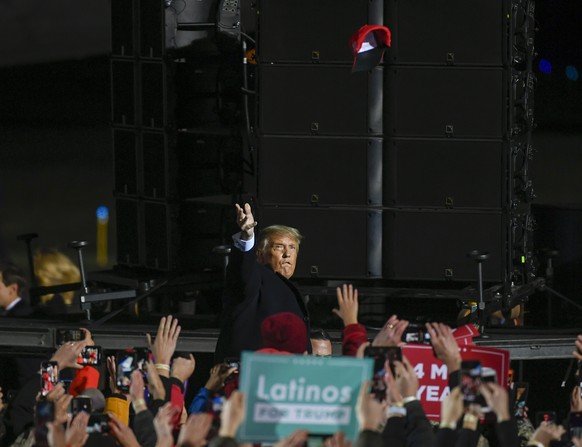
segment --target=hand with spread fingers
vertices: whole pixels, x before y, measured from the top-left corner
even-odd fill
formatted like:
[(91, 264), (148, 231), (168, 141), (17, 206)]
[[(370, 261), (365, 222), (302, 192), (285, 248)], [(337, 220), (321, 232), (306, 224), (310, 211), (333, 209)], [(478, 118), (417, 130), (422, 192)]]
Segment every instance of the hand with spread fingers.
[(228, 367), (228, 365), (224, 363), (220, 363), (213, 366), (210, 371), (210, 375), (204, 387), (212, 392), (216, 392), (223, 388), (225, 380), (236, 370), (236, 367)]
[(236, 212), (236, 218), (237, 224), (241, 230), (241, 237), (243, 240), (247, 240), (251, 239), (254, 235), (254, 229), (257, 225), (257, 223), (254, 219), (251, 208), (250, 204), (245, 203), (243, 209), (238, 203), (235, 204)]
[(67, 342), (60, 346), (56, 352), (53, 355), (50, 360), (58, 363), (59, 370), (62, 370), (66, 368), (81, 369), (84, 367), (76, 362), (84, 348), (90, 342), (87, 340), (79, 340), (81, 341)]
[(337, 286), (336, 292), (338, 305), (339, 309), (333, 308), (332, 312), (341, 318), (345, 327), (351, 324), (358, 324), (358, 290), (354, 288), (351, 284), (344, 284), (341, 288)]
[(400, 346), (402, 343), (402, 335), (410, 323), (406, 320), (399, 320), (396, 315), (392, 315), (375, 337), (372, 342), (372, 346)]
[(170, 315), (166, 317), (161, 318), (155, 339), (152, 343), (151, 335), (147, 334), (148, 345), (153, 354), (156, 365), (167, 365), (167, 369), (160, 369), (160, 374), (169, 377), (170, 375), (169, 366), (176, 347), (181, 328), (178, 323), (178, 320)]
[(435, 356), (447, 366), (449, 372), (458, 371), (461, 367), (461, 361), (462, 361), (459, 347), (453, 335), (452, 329), (445, 324), (439, 323), (427, 323), (426, 327), (431, 337), (431, 342)]

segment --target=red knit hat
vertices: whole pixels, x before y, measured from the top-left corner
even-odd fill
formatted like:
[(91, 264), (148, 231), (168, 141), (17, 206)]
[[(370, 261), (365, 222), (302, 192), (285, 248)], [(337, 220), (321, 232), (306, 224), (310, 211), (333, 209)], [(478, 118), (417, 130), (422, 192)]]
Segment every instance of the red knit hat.
[(263, 348), (270, 348), (295, 354), (303, 354), (307, 348), (307, 331), (305, 323), (300, 317), (293, 313), (289, 312), (284, 312), (272, 315), (264, 319), (261, 324), (261, 333), (263, 341)]
[(354, 56), (354, 61), (352, 71), (364, 71), (371, 70), (381, 62), (385, 49), (391, 45), (391, 32), (387, 27), (379, 25), (364, 25), (354, 34), (350, 38), (350, 43)]

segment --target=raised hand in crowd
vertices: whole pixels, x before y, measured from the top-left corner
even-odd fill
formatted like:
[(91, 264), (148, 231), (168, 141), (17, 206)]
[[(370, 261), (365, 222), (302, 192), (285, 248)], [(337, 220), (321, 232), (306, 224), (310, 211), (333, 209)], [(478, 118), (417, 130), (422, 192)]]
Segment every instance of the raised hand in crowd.
[(116, 375), (116, 356), (107, 356), (106, 360), (109, 380), (109, 384), (110, 390), (113, 394), (121, 394), (121, 391), (117, 388)]
[(166, 400), (166, 391), (161, 380), (157, 369), (153, 363), (148, 361), (145, 366), (148, 374), (148, 389), (150, 393), (155, 400)]
[(142, 373), (138, 370), (134, 370), (131, 374), (131, 381), (128, 398), (131, 402), (136, 414), (140, 412), (148, 409), (144, 397), (145, 386)]
[(0, 389), (0, 413), (4, 411), (6, 409), (7, 405), (4, 400), (4, 397), (1, 386)]
[(558, 441), (566, 431), (562, 425), (558, 425), (552, 422), (543, 421), (538, 428), (537, 428), (528, 442), (528, 444), (534, 445), (541, 444), (545, 447), (549, 447), (552, 441)]
[(252, 213), (251, 206), (247, 203), (243, 204), (244, 208), (241, 208), (239, 204), (235, 204), (237, 225), (238, 225), (241, 231), (241, 237), (243, 240), (247, 240), (251, 239), (254, 235), (254, 229), (258, 223), (256, 222)]
[(157, 437), (156, 447), (172, 447), (174, 442), (173, 435), (173, 420), (178, 410), (172, 403), (168, 402), (160, 408), (154, 419), (154, 426)]
[(392, 315), (375, 337), (372, 342), (372, 346), (400, 346), (402, 343), (402, 335), (410, 323), (406, 320), (399, 320), (396, 315)]
[(209, 377), (207, 381), (203, 387), (212, 392), (216, 392), (223, 388), (225, 380), (238, 368), (234, 367), (230, 367), (224, 363), (220, 363), (215, 365), (211, 368)]
[(460, 387), (455, 387), (448, 396), (443, 399), (441, 403), (441, 414), (439, 427), (443, 429), (447, 428), (455, 431), (458, 422), (464, 414), (464, 407), (463, 396)]
[(414, 369), (407, 358), (403, 356), (402, 362), (396, 361), (394, 363), (395, 367), (396, 383), (398, 389), (403, 399), (411, 398), (415, 398), (419, 387), (419, 383), (418, 378)]
[(381, 426), (384, 421), (384, 416), (383, 405), (369, 393), (370, 381), (364, 381), (360, 388), (356, 405), (356, 416), (359, 423), (360, 431), (368, 430), (375, 431), (379, 431)]
[[(403, 397), (397, 385), (390, 366), (388, 361), (385, 365), (385, 374), (384, 378), (386, 385), (386, 405), (389, 407), (402, 403)], [(388, 417), (394, 416), (394, 414), (388, 413)]]
[(459, 347), (453, 335), (452, 329), (448, 325), (441, 323), (427, 323), (426, 327), (431, 337), (431, 342), (435, 356), (446, 365), (449, 373), (460, 370), (462, 361)]
[(206, 438), (211, 427), (213, 416), (209, 413), (197, 413), (189, 416), (185, 423), (181, 427), (176, 446), (179, 447), (203, 447), (207, 443)]
[(341, 288), (337, 286), (336, 290), (337, 300), (339, 309), (336, 308), (332, 309), (333, 313), (342, 319), (344, 327), (349, 325), (358, 323), (358, 290), (354, 288), (351, 284), (344, 284)]
[(507, 390), (503, 387), (495, 383), (487, 382), (480, 385), (480, 392), (483, 396), (487, 404), (494, 412), (497, 418), (498, 423), (510, 420), (511, 418), (509, 407), (509, 396)]
[(94, 346), (95, 344), (93, 339), (92, 338), (92, 334), (89, 329), (80, 327), (79, 330), (84, 333), (84, 341), (88, 342), (87, 343), (87, 346)]
[(125, 424), (112, 413), (108, 413), (109, 417), (109, 426), (110, 432), (116, 439), (121, 446), (126, 447), (141, 447), (134, 433), (130, 427)]
[(170, 364), (174, 353), (176, 349), (177, 342), (181, 329), (181, 328), (178, 324), (178, 320), (170, 315), (167, 317), (162, 317), (160, 321), (155, 339), (152, 341), (151, 335), (147, 333), (147, 339), (149, 347), (153, 354), (155, 360), (155, 364), (159, 371), (159, 374), (166, 377), (170, 377)]
[[(54, 421), (58, 423), (65, 424), (68, 420), (68, 409), (73, 397), (65, 392), (64, 386), (62, 382), (58, 382), (46, 395), (46, 400), (54, 402)], [(41, 397), (40, 392), (37, 396), (37, 402)]]
[(227, 437), (234, 438), (239, 427), (244, 420), (245, 416), (244, 403), (244, 395), (240, 391), (236, 390), (232, 392), (229, 398), (225, 403), (221, 415), (221, 424), (218, 433), (220, 437)]
[(179, 357), (174, 358), (171, 368), (171, 376), (181, 381), (181, 382), (185, 382), (193, 373), (195, 369), (195, 359), (193, 355), (189, 353), (189, 358)]
[(66, 368), (82, 369), (84, 367), (76, 362), (84, 348), (90, 342), (87, 340), (79, 340), (81, 341), (67, 342), (60, 346), (50, 359), (52, 361), (57, 362), (60, 371)]
[(578, 361), (582, 361), (582, 334), (578, 334), (577, 337), (575, 341), (575, 345), (576, 349), (572, 352), (572, 354)]
[(48, 432), (47, 439), (50, 447), (81, 447), (85, 445), (89, 437), (87, 433), (87, 427), (89, 420), (89, 414), (84, 412), (79, 412), (71, 421), (67, 426), (55, 419), (55, 421), (47, 423)]
[(575, 386), (572, 391), (571, 393), (570, 400), (570, 411), (573, 412), (577, 412), (582, 411), (582, 401), (581, 390), (579, 386)]

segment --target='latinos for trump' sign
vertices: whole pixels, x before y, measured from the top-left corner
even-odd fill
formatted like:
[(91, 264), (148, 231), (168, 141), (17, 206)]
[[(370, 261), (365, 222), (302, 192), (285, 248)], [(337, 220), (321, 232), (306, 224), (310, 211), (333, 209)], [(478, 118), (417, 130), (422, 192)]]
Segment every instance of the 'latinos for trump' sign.
[(354, 440), (358, 430), (355, 407), (361, 384), (372, 376), (373, 359), (360, 359), (344, 357), (334, 358), (326, 358), (309, 356), (261, 354), (243, 352), (241, 360), (241, 372), (239, 388), (245, 395), (245, 419), (237, 434), (238, 440), (244, 442), (273, 442), (291, 434), (294, 430), (301, 429), (309, 430), (310, 434), (332, 434), (338, 431), (343, 432), (349, 440)]

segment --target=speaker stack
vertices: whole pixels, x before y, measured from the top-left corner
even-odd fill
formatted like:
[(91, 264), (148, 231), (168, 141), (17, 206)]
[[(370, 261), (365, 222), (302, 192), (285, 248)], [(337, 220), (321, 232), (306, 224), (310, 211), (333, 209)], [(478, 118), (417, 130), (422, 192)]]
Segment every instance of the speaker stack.
[(115, 167), (115, 189), (117, 221), (117, 265), (163, 271), (197, 271), (223, 268), (223, 258), (213, 254), (213, 247), (225, 243), (225, 228), (231, 213), (231, 195), (241, 188), (240, 158), (241, 146), (237, 115), (240, 102), (240, 70), (232, 72), (231, 54), (217, 46), (215, 24), (217, 1), (203, 0), (181, 2), (167, 1), (112, 0), (111, 4), (112, 32), (111, 76), (112, 82), (112, 125)]
[[(376, 279), (412, 281), (470, 281), (476, 278), (476, 266), (466, 253), (478, 249), (491, 254), (483, 266), (484, 281), (508, 283), (521, 273), (531, 251), (528, 225), (531, 184), (527, 176), (533, 109), (531, 62), (533, 55), (533, 2), (451, 0), (445, 4), (422, 0), (360, 0), (344, 2), (329, 0), (297, 0), (293, 2), (258, 1), (257, 6), (257, 193), (261, 226), (277, 223), (298, 227), (305, 237), (295, 277), (329, 279)], [(385, 54), (383, 63), (368, 72), (351, 72), (353, 57), (348, 38), (364, 24), (382, 24), (392, 31), (392, 44)]]

